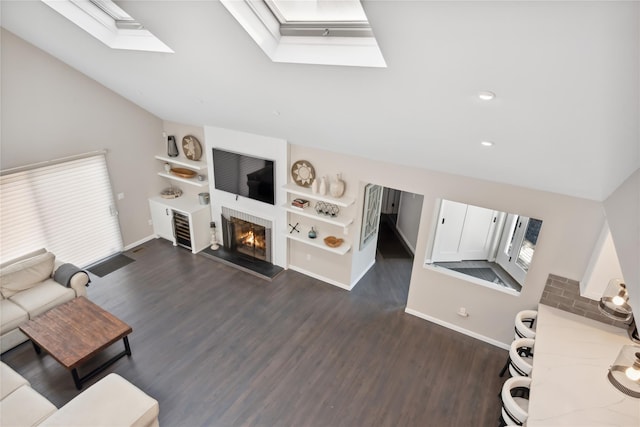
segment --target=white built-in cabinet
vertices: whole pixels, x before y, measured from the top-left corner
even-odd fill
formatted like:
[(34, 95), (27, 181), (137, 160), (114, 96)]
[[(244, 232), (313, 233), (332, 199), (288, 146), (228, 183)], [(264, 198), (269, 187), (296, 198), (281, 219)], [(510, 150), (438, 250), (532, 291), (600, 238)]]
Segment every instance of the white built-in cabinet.
[(149, 203), (155, 236), (170, 240), (174, 246), (180, 245), (188, 248), (195, 254), (210, 245), (210, 205), (200, 205), (197, 200), (184, 197), (172, 199), (165, 199), (159, 196), (149, 198)]
[[(340, 255), (346, 254), (351, 248), (351, 244), (346, 238), (348, 228), (354, 221), (353, 212), (351, 208), (355, 203), (355, 199), (348, 197), (334, 198), (328, 195), (321, 195), (313, 192), (308, 188), (289, 183), (283, 187), (287, 195), (287, 201), (283, 208), (287, 211), (289, 224), (298, 224), (299, 233), (286, 231), (286, 235), (288, 239), (296, 241)], [(314, 205), (318, 202), (324, 202), (333, 204), (339, 207), (340, 211), (335, 217), (327, 216), (316, 213)], [(327, 246), (324, 242), (324, 238), (332, 235), (345, 240), (340, 247), (334, 248)], [(290, 203), (296, 198), (302, 198), (310, 201), (310, 206), (304, 209), (293, 207)], [(317, 230), (317, 236), (314, 240), (308, 237), (308, 232), (312, 226)]]

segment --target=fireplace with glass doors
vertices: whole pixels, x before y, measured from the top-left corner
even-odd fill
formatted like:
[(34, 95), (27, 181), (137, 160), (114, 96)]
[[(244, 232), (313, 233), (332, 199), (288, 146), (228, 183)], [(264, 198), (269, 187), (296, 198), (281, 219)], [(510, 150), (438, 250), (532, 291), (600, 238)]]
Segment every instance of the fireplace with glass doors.
[(231, 216), (228, 219), (223, 216), (223, 235), (225, 248), (232, 253), (236, 253), (250, 259), (271, 262), (271, 229), (253, 222)]

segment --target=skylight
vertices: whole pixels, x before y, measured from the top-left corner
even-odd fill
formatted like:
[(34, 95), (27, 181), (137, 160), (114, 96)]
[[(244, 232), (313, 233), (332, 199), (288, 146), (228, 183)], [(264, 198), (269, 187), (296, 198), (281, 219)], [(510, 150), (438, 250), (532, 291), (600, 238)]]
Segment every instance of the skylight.
[(365, 13), (359, 0), (221, 0), (222, 3), (253, 39), (274, 62), (379, 67), (387, 67), (378, 46)]
[(162, 42), (126, 12), (110, 0), (41, 0), (47, 5), (106, 45), (113, 49), (134, 50), (173, 53), (172, 49)]
[(295, 1), (285, 0), (263, 0), (280, 25), (280, 34), (284, 36), (363, 37), (374, 37), (359, 0), (302, 0)]
[(268, 6), (279, 14), (286, 21), (362, 21), (366, 22), (367, 18), (359, 1), (355, 0), (324, 0), (316, 1), (304, 0), (300, 1), (274, 0), (265, 0)]

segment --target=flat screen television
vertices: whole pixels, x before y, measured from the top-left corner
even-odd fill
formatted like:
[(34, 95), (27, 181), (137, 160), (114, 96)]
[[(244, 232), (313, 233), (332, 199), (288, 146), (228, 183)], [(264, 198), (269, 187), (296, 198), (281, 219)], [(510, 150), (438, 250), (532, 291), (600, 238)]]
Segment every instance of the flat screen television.
[(213, 148), (213, 162), (215, 189), (246, 197), (266, 203), (274, 204), (274, 161), (228, 151), (216, 148)]

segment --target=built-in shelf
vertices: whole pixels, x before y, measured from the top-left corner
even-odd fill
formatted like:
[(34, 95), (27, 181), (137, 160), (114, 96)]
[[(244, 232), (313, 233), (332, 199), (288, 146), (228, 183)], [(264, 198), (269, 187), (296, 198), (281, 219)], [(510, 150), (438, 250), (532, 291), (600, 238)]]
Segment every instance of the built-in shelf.
[(306, 234), (304, 235), (299, 233), (295, 234), (290, 233), (286, 233), (286, 238), (293, 240), (330, 252), (340, 255), (344, 255), (351, 249), (351, 245), (345, 241), (342, 245), (336, 248), (333, 248), (326, 245), (323, 240), (325, 236), (318, 234), (316, 238), (312, 239), (308, 238)]
[(207, 166), (206, 162), (198, 161), (193, 161), (188, 159), (177, 157), (171, 157), (164, 155), (156, 155), (155, 158), (162, 161), (173, 164), (185, 167), (194, 170), (198, 171), (207, 170)]
[(188, 184), (203, 188), (208, 186), (208, 181), (199, 181), (195, 178), (190, 179), (188, 178), (183, 178), (170, 174), (172, 173), (158, 172), (158, 175), (169, 179)]
[(353, 218), (347, 218), (338, 216), (334, 217), (322, 215), (316, 213), (313, 207), (301, 208), (297, 208), (286, 204), (281, 206), (288, 212), (309, 218), (323, 222), (343, 227), (346, 227), (353, 223)]
[[(340, 227), (346, 232), (346, 228), (353, 223), (354, 219), (343, 214), (334, 217), (321, 215), (317, 214), (312, 206), (305, 208), (297, 208), (292, 206), (288, 203), (282, 206), (289, 214), (294, 214), (328, 224)], [(330, 196), (313, 193), (310, 188), (301, 187), (293, 183), (289, 183), (282, 188), (289, 194), (306, 199), (330, 203), (343, 208), (347, 208), (355, 203), (355, 199), (349, 197), (335, 198)], [(323, 240), (328, 234), (318, 234), (315, 239), (308, 238), (307, 234), (296, 233), (298, 234), (285, 233), (286, 238), (333, 253), (340, 255), (344, 255), (351, 249), (351, 245), (347, 242), (343, 242), (341, 246), (334, 248), (327, 246)]]
[[(207, 163), (200, 161), (193, 161), (185, 158), (177, 157), (170, 157), (166, 155), (155, 155), (155, 158), (170, 164), (184, 167), (196, 171), (207, 171)], [(201, 188), (208, 188), (208, 181), (199, 181), (195, 178), (184, 178), (176, 176), (168, 172), (163, 171), (158, 173), (159, 176), (198, 187)]]
[(341, 207), (348, 207), (355, 203), (355, 199), (350, 197), (335, 198), (328, 195), (322, 195), (312, 192), (310, 188), (302, 187), (292, 183), (288, 183), (283, 187), (286, 192), (307, 198), (330, 203), (334, 204)]

